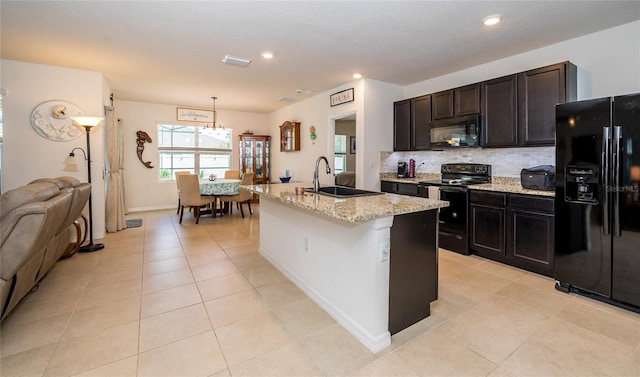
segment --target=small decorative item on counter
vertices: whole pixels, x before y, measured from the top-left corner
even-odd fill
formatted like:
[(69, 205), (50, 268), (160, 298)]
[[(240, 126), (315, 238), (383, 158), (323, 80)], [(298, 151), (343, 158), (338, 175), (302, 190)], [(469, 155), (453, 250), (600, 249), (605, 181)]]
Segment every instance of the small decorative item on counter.
[(313, 144), (315, 144), (316, 135), (315, 132), (315, 126), (311, 126), (309, 129), (310, 133), (310, 139), (311, 139)]
[(217, 177), (216, 174), (210, 174), (209, 176), (209, 180), (211, 181), (215, 181)]
[(279, 177), (280, 181), (283, 183), (288, 183), (290, 181), (291, 177)]

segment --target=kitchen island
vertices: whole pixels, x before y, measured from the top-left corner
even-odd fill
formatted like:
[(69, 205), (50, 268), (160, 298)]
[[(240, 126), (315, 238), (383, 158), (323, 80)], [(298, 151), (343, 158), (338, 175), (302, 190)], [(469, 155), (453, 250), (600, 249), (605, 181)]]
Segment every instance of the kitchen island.
[(377, 352), (391, 344), (390, 336), (429, 315), (429, 303), (437, 298), (437, 231), (438, 209), (447, 206), (448, 202), (392, 194), (388, 194), (343, 198), (336, 198), (307, 191), (302, 195), (295, 195), (295, 189), (300, 183), (242, 186), (260, 195), (260, 253), (351, 333), (372, 351)]

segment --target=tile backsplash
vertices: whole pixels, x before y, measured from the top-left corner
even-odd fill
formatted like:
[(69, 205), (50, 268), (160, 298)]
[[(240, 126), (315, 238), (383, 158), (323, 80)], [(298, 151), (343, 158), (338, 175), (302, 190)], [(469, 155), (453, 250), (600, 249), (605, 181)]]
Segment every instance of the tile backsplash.
[(555, 147), (528, 147), (526, 148), (492, 148), (488, 149), (476, 148), (455, 149), (440, 151), (385, 152), (380, 152), (381, 168), (381, 173), (390, 173), (397, 172), (397, 161), (408, 161), (413, 158), (416, 162), (416, 173), (440, 173), (440, 166), (444, 163), (478, 163), (492, 165), (492, 176), (503, 177), (519, 177), (521, 169), (541, 165), (555, 165)]

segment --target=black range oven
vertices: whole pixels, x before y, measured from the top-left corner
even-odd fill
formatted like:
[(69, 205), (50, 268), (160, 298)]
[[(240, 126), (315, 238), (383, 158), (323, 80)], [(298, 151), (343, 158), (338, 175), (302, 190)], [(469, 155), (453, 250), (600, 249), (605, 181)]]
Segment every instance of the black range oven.
[(491, 183), (491, 166), (483, 164), (442, 164), (441, 168), (442, 178), (440, 182), (419, 182), (419, 195), (423, 197), (429, 197), (429, 193), (438, 195), (438, 199), (450, 202), (449, 207), (441, 208), (439, 216), (439, 247), (467, 255), (471, 254), (469, 246), (469, 190), (468, 186), (476, 184)]

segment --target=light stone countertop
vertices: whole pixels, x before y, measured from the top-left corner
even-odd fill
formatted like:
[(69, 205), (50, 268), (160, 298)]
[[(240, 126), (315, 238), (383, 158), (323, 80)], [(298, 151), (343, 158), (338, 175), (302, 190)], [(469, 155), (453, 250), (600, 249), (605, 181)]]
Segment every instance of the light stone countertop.
[(499, 192), (515, 193), (519, 194), (532, 195), (544, 196), (554, 198), (555, 196), (555, 191), (548, 191), (527, 189), (523, 188), (520, 184), (516, 185), (510, 184), (491, 183), (487, 184), (472, 185), (468, 187), (472, 190), (492, 191)]
[(295, 195), (295, 187), (312, 187), (312, 183), (287, 183), (285, 184), (269, 184), (245, 186), (241, 187), (268, 198), (281, 202), (285, 205), (299, 208), (335, 219), (350, 223), (360, 223), (379, 218), (410, 213), (437, 209), (449, 206), (449, 202), (417, 197), (387, 193), (376, 195), (347, 198), (336, 198), (307, 191), (302, 195)]
[[(467, 186), (471, 189), (476, 190), (491, 191), (513, 193), (528, 195), (533, 195), (551, 197), (555, 197), (555, 191), (532, 190), (523, 188), (520, 183), (520, 179), (516, 177), (492, 177), (492, 183)], [(387, 181), (401, 183), (417, 184), (424, 181), (430, 181), (439, 182), (441, 178), (439, 174), (433, 174), (421, 176), (414, 178), (398, 178), (390, 173), (385, 173), (381, 175), (381, 181)]]

